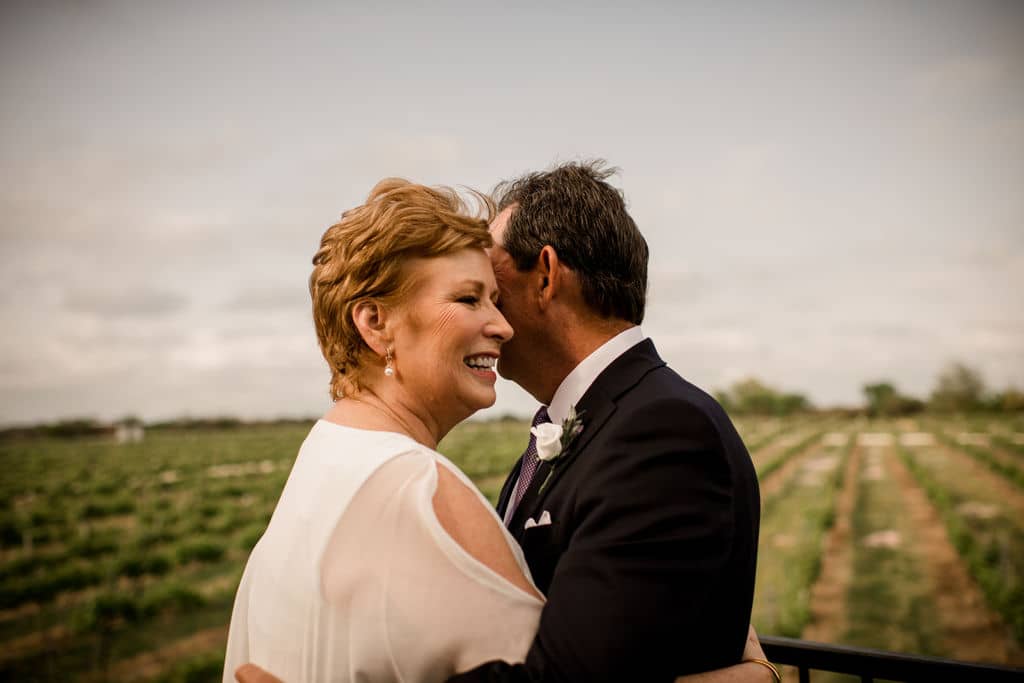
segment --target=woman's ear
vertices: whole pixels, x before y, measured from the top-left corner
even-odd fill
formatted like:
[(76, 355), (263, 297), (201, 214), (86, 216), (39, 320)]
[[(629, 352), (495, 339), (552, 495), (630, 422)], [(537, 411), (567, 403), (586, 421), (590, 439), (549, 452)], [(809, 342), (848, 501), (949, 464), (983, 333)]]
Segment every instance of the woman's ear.
[(356, 303), (352, 311), (353, 322), (367, 346), (378, 355), (383, 357), (390, 342), (387, 332), (387, 311), (379, 302), (369, 299), (365, 299)]

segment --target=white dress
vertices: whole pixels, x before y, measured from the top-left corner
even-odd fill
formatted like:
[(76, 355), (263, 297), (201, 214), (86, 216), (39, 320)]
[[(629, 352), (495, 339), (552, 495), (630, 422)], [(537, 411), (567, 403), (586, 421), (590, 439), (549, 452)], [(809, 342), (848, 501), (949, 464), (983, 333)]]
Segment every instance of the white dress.
[[(304, 441), (269, 525), (250, 555), (237, 593), (230, 626), (223, 681), (233, 683), (235, 668), (250, 661), (289, 683), (332, 681), (439, 681), (489, 660), (523, 661), (537, 629), (542, 601), (520, 589), (467, 553), (443, 528), (435, 515), (432, 500), (437, 484), (437, 462), (452, 471), (465, 485), (476, 488), (448, 459), (401, 434), (348, 428), (320, 419)], [(532, 585), (523, 554), (483, 496), (478, 493), (482, 505), (502, 530), (515, 559)]]

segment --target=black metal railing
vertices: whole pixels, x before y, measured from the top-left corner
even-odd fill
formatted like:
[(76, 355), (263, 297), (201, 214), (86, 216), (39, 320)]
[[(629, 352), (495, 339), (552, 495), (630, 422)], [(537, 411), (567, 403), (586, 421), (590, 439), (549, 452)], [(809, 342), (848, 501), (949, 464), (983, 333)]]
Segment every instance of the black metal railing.
[(832, 672), (858, 676), (864, 682), (880, 680), (913, 682), (922, 681), (957, 681), (973, 683), (1022, 682), (1024, 678), (1024, 669), (897, 653), (870, 649), (841, 646), (781, 637), (762, 636), (760, 640), (767, 656), (773, 663), (798, 667), (800, 683), (809, 683), (811, 670)]

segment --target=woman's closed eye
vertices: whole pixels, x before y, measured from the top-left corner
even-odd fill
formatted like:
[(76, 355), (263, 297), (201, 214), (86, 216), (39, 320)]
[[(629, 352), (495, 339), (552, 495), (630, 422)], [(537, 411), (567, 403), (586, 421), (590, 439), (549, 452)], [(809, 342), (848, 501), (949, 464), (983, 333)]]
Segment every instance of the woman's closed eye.
[(455, 300), (459, 303), (463, 303), (468, 305), (473, 306), (477, 305), (480, 301), (479, 297), (475, 295), (464, 295)]

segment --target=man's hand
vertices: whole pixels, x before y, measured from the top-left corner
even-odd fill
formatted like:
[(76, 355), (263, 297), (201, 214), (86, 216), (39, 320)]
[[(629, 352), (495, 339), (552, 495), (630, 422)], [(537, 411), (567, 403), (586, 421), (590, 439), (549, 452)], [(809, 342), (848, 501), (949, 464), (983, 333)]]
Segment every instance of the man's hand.
[(284, 683), (280, 679), (252, 663), (247, 663), (237, 668), (235, 672), (235, 678), (238, 683)]

